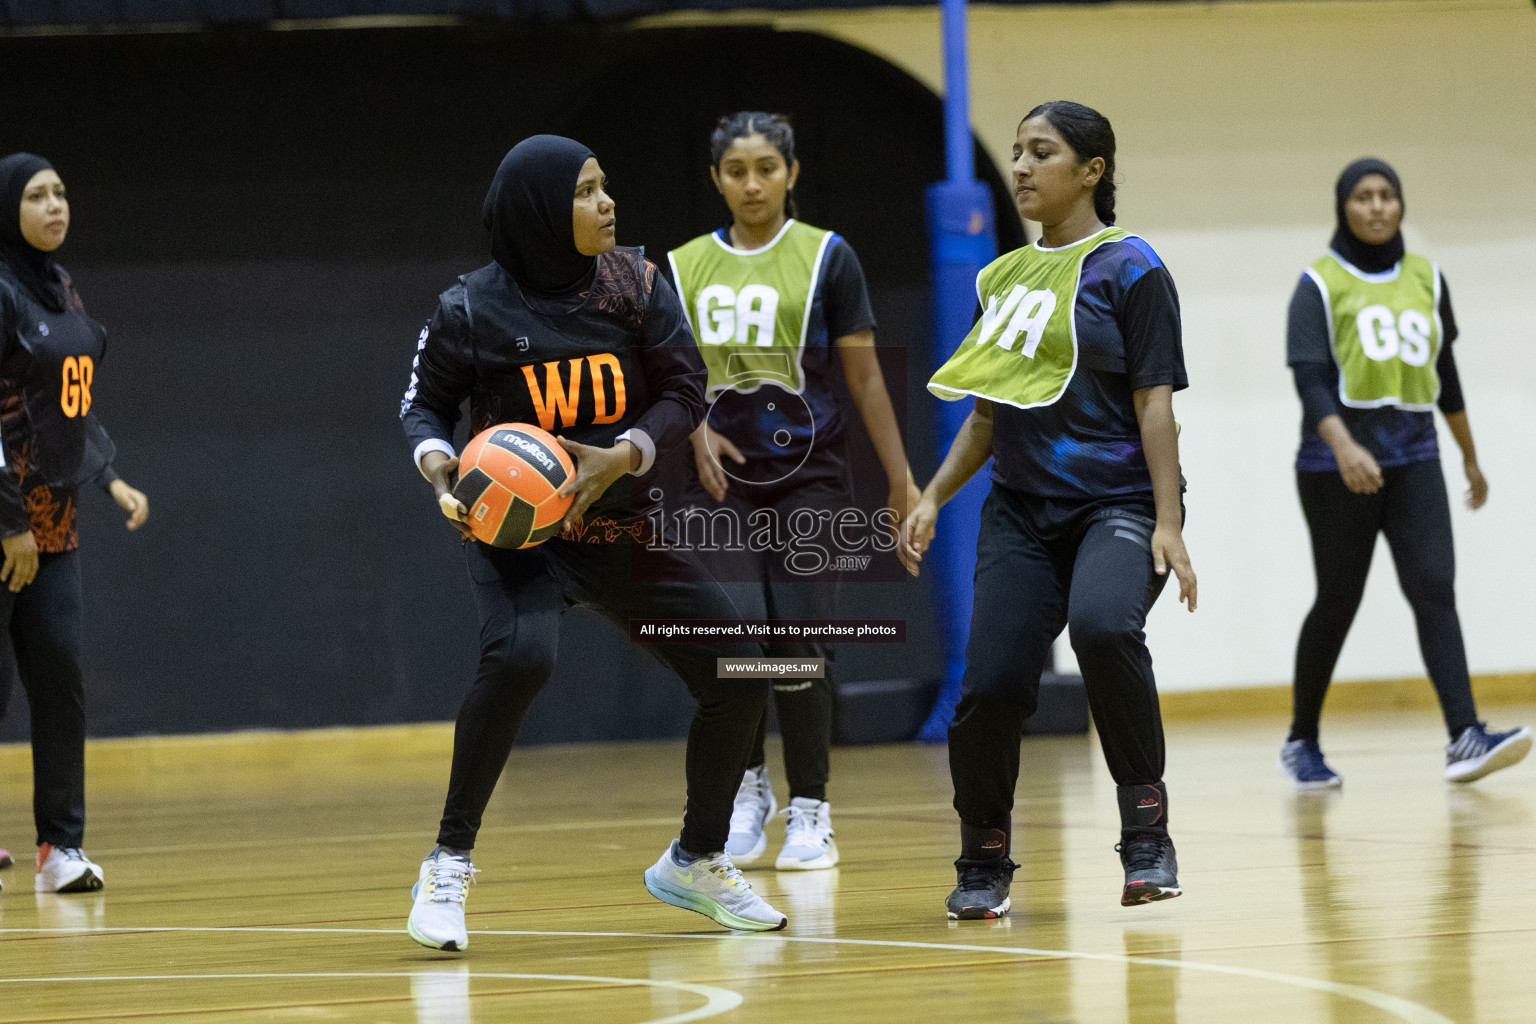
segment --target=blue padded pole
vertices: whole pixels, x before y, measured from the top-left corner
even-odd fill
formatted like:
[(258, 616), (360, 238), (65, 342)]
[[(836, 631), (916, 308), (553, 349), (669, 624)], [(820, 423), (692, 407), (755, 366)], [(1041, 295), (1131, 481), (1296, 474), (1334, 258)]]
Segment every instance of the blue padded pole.
[[(931, 242), (933, 310), (931, 364), (936, 370), (952, 353), (971, 326), (976, 303), (975, 280), (980, 270), (996, 256), (996, 237), (991, 194), (985, 184), (975, 180), (973, 146), (969, 115), (965, 0), (941, 0), (946, 93), (944, 100), (947, 180), (928, 187), (926, 209)], [(927, 742), (944, 742), (959, 692), (972, 608), (972, 581), (981, 504), (988, 489), (989, 470), (983, 469), (942, 510), (933, 546), (923, 562), (924, 575), (930, 579), (944, 655), (944, 676), (939, 698), (917, 738)], [(936, 439), (941, 459), (973, 405), (970, 401), (948, 402), (936, 400)]]

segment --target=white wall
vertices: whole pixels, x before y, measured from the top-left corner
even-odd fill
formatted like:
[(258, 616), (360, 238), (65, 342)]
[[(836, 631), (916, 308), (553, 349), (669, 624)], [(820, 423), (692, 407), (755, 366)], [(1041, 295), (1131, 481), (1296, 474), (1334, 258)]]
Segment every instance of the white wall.
[[(1066, 98), (1096, 106), (1114, 121), (1119, 142), (1120, 223), (1147, 236), (1171, 268), (1182, 298), (1191, 389), (1177, 396), (1190, 515), (1187, 538), (1201, 581), (1201, 608), (1192, 617), (1165, 594), (1148, 627), (1161, 687), (1171, 690), (1287, 682), (1298, 628), (1312, 597), (1310, 553), (1291, 474), (1300, 411), (1283, 361), (1285, 302), (1302, 268), (1323, 251), (1332, 228), (1332, 181), (1351, 158), (1373, 154), (1394, 163), (1404, 180), (1409, 246), (1443, 265), (1463, 330), (1457, 357), (1492, 499), (1476, 516), (1461, 507), (1460, 459), (1442, 426), (1459, 562), (1458, 596), (1473, 672), (1536, 670), (1536, 533), (1527, 522), (1536, 506), (1536, 31), (1536, 11), (1528, 0), (1286, 0), (1282, 2), (971, 8), (973, 124), (999, 166), (1007, 168), (1016, 122), (1036, 102)], [(937, 16), (932, 8), (735, 16), (834, 35), (887, 57), (938, 91), (942, 83)], [(1409, 609), (1398, 592), (1383, 544), (1338, 672), (1339, 679), (1422, 675)]]
[[(1299, 268), (1311, 260), (1331, 225), (1323, 220), (1307, 227), (1224, 232), (1167, 230), (1148, 233), (1174, 275), (1183, 297), (1190, 390), (1175, 397), (1183, 460), (1189, 482), (1187, 539), (1200, 581), (1201, 607), (1192, 616), (1173, 599), (1173, 583), (1154, 610), (1147, 630), (1162, 687), (1168, 690), (1282, 682), (1288, 680), (1297, 630), (1312, 598), (1310, 549), (1291, 470), (1300, 408), (1283, 364), (1285, 307), (1297, 273), (1281, 275), (1279, 267)], [(1451, 285), (1462, 333), (1457, 352), (1482, 465), (1491, 485), (1489, 505), (1474, 515), (1464, 507), (1460, 456), (1441, 422), (1443, 462), (1452, 498), (1458, 560), (1458, 598), (1473, 672), (1525, 671), (1536, 667), (1536, 536), (1529, 524), (1536, 501), (1536, 290), (1527, 281), (1536, 266), (1536, 240), (1440, 244), (1432, 232), (1409, 231), (1409, 246), (1439, 260)], [(1423, 675), (1411, 614), (1396, 585), (1385, 543), (1380, 541), (1366, 596), (1341, 660), (1337, 677), (1364, 679)], [(1277, 266), (1274, 273), (1253, 273), (1255, 248)], [(1064, 641), (1059, 647), (1062, 664), (1074, 663)]]

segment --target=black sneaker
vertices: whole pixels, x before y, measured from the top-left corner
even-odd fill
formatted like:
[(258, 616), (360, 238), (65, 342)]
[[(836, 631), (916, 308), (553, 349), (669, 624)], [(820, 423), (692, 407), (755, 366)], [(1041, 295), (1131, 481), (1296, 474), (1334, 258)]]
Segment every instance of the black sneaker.
[(1127, 830), (1122, 832), (1122, 841), (1114, 847), (1120, 855), (1127, 879), (1121, 897), (1121, 906), (1131, 906), (1168, 899), (1181, 895), (1174, 846), (1166, 831), (1158, 830)]
[(1008, 914), (1011, 905), (1009, 896), (1012, 876), (1017, 866), (1011, 859), (1004, 858), (981, 863), (957, 863), (958, 884), (946, 900), (947, 917), (951, 920), (970, 920), (995, 919)]
[(973, 826), (961, 822), (961, 855), (955, 862), (959, 882), (946, 901), (947, 916), (951, 920), (974, 920), (999, 918), (1007, 914), (1010, 908), (1009, 894), (1012, 876), (1017, 866), (1009, 857), (1011, 826), (1007, 822), (1003, 828), (986, 828)]

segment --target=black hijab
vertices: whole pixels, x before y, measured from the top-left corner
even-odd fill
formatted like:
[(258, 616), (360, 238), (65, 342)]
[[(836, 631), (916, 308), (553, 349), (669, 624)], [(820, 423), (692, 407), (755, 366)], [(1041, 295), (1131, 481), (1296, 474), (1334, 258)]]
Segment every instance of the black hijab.
[(1401, 229), (1388, 241), (1378, 244), (1370, 244), (1361, 240), (1349, 229), (1345, 209), (1348, 198), (1361, 179), (1370, 174), (1379, 174), (1391, 183), (1405, 209), (1405, 203), (1399, 177), (1393, 168), (1385, 162), (1375, 158), (1362, 158), (1348, 165), (1339, 176), (1336, 185), (1336, 230), (1330, 243), (1332, 249), (1357, 268), (1368, 273), (1379, 273), (1389, 270), (1403, 257), (1405, 251)]
[(43, 158), (29, 153), (19, 152), (0, 159), (0, 259), (35, 299), (54, 312), (62, 312), (65, 307), (65, 295), (51, 256), (35, 248), (25, 240), (20, 227), (20, 206), (27, 183), (42, 170), (51, 169), (52, 165)]
[(594, 156), (589, 149), (571, 139), (550, 135), (535, 135), (517, 144), (501, 161), (483, 205), (483, 222), (492, 234), (492, 257), (526, 290), (542, 296), (557, 297), (577, 292), (589, 284), (597, 264), (596, 257), (583, 255), (576, 249), (573, 225), (573, 204), (577, 179), (586, 160)]

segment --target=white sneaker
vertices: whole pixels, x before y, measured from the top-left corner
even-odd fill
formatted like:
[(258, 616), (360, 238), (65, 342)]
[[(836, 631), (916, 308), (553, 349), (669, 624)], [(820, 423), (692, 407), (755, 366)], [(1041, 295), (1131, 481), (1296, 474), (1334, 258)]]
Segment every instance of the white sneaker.
[(831, 825), (829, 802), (807, 798), (794, 798), (784, 812), (787, 816), (785, 844), (775, 863), (778, 870), (815, 870), (833, 867), (839, 862), (839, 855)]
[(677, 843), (675, 839), (656, 863), (644, 872), (644, 883), (649, 892), (664, 903), (702, 914), (729, 928), (750, 931), (780, 930), (786, 926), (788, 919), (755, 893), (732, 862), (730, 855), (724, 852), (683, 865), (676, 859)]
[(754, 863), (765, 852), (767, 843), (765, 825), (775, 814), (777, 807), (765, 765), (746, 771), (735, 798), (725, 851), (738, 866)]
[(45, 843), (38, 847), (37, 860), (37, 872), (34, 879), (35, 891), (39, 893), (75, 893), (101, 890), (104, 886), (104, 874), (100, 866), (91, 862), (80, 848), (64, 848)]
[(463, 951), (467, 946), (468, 939), (464, 911), (468, 888), (477, 870), (468, 857), (440, 846), (435, 848), (422, 863), (418, 880), (411, 891), (414, 903), (408, 919), (407, 930), (411, 938), (424, 946), (451, 951)]

